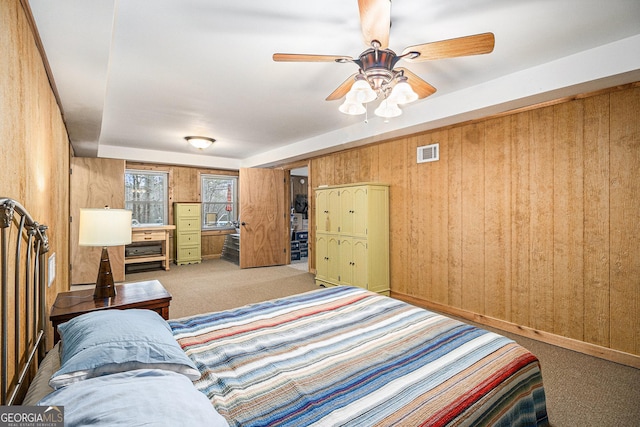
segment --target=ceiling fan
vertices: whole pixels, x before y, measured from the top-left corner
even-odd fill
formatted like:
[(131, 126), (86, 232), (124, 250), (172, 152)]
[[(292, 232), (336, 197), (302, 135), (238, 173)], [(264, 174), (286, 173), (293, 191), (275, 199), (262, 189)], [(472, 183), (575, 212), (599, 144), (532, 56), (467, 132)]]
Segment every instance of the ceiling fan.
[(384, 117), (392, 117), (402, 114), (398, 104), (405, 104), (431, 95), (437, 91), (434, 87), (406, 68), (394, 66), (399, 61), (415, 62), (489, 53), (493, 51), (495, 40), (493, 33), (485, 33), (410, 46), (405, 48), (399, 56), (388, 48), (389, 41), (391, 0), (358, 0), (361, 28), (365, 44), (370, 47), (355, 59), (349, 56), (277, 53), (273, 54), (273, 60), (279, 62), (332, 62), (356, 64), (359, 69), (332, 92), (326, 99), (330, 101), (347, 97), (339, 109), (346, 114), (364, 114), (366, 110), (363, 104), (379, 98), (383, 99), (375, 114)]

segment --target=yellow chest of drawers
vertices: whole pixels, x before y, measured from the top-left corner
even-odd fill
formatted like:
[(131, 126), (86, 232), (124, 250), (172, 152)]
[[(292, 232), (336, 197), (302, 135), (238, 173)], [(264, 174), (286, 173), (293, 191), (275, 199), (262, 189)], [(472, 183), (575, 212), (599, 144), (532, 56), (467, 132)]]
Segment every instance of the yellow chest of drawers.
[(201, 208), (200, 203), (174, 203), (174, 219), (176, 228), (175, 235), (175, 242), (176, 254), (175, 261), (177, 265), (187, 264), (200, 263), (202, 259), (201, 252)]

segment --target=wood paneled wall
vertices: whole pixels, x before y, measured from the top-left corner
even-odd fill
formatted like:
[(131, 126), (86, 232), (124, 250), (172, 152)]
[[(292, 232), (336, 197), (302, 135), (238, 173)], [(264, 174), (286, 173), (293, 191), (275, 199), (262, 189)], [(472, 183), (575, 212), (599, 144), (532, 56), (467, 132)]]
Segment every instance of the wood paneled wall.
[[(70, 267), (70, 285), (95, 284), (101, 257), (102, 247), (79, 246), (79, 220), (81, 208), (98, 208), (106, 206), (117, 209), (125, 208), (124, 197), (124, 181), (125, 161), (120, 159), (86, 158), (72, 157), (70, 167)], [(125, 281), (125, 246), (108, 247), (113, 280), (117, 282)]]
[[(55, 280), (47, 291), (47, 301), (50, 306), (59, 292), (68, 290), (69, 240), (69, 169), (70, 147), (62, 117), (47, 77), (46, 72), (27, 18), (19, 0), (2, 0), (0, 6), (0, 116), (0, 195), (18, 200), (38, 222), (47, 225), (50, 248), (49, 255), (56, 254)], [(49, 325), (48, 344), (52, 343), (52, 329)], [(10, 265), (8, 274), (12, 278), (14, 265)]]
[[(203, 173), (208, 174), (238, 176), (239, 172), (213, 169), (206, 169), (190, 167), (168, 165), (150, 164), (134, 162), (126, 162), (126, 168), (131, 169), (145, 170), (164, 171), (169, 173), (169, 218), (170, 224), (173, 224), (173, 202), (181, 202), (185, 203), (194, 202), (200, 202), (201, 198), (201, 184), (200, 175)], [(201, 248), (203, 259), (219, 258), (221, 255), (225, 237), (228, 231), (203, 231), (201, 239)], [(173, 245), (173, 233), (171, 233), (171, 246), (170, 250), (171, 258), (175, 259), (175, 253)]]
[[(608, 357), (629, 363), (628, 355), (640, 355), (640, 142), (640, 85), (636, 84), (560, 102), (323, 156), (312, 160), (310, 171), (311, 186), (369, 181), (390, 183), (391, 287), (393, 294), (481, 321), (493, 321), (516, 330), (527, 330), (564, 345), (573, 340), (590, 345), (578, 350), (600, 355), (598, 348), (612, 349)], [(416, 164), (416, 147), (439, 142), (441, 159), (437, 162)], [(640, 360), (631, 356), (632, 365)]]

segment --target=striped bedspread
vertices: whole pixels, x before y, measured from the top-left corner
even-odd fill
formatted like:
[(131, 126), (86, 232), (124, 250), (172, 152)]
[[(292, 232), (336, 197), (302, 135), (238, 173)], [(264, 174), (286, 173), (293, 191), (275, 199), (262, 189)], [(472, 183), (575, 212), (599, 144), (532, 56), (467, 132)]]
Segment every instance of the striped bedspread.
[(218, 412), (233, 426), (393, 426), (446, 426), (469, 425), (526, 426), (548, 425), (539, 361), (525, 349), (507, 338), (360, 288), (333, 287), (226, 311), (169, 321), (177, 341), (203, 374), (195, 386), (208, 396)]

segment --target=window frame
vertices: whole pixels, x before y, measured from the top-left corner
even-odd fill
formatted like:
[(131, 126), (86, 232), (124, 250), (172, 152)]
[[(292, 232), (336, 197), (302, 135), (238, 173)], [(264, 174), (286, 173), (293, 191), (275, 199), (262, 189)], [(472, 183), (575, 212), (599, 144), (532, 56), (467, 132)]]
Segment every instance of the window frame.
[[(169, 173), (165, 171), (147, 170), (131, 168), (127, 168), (125, 171), (124, 181), (125, 191), (125, 208), (133, 211), (131, 204), (136, 203), (163, 203), (163, 219), (162, 223), (140, 223), (133, 215), (132, 222), (132, 228), (141, 227), (163, 226), (169, 224)], [(163, 176), (163, 200), (156, 202), (142, 201), (128, 200), (127, 183), (127, 175)]]
[[(239, 181), (238, 176), (232, 175), (227, 175), (201, 172), (200, 177), (200, 192), (201, 214), (201, 229), (204, 231), (229, 230), (237, 228), (239, 215), (238, 186)], [(207, 207), (212, 204), (226, 205), (226, 202), (215, 202), (205, 201), (206, 187), (208, 180), (213, 180), (232, 181), (232, 211), (231, 209), (232, 217), (223, 224), (217, 225), (221, 220), (217, 220), (213, 225), (207, 222), (207, 213), (216, 213), (214, 212), (208, 212)]]

